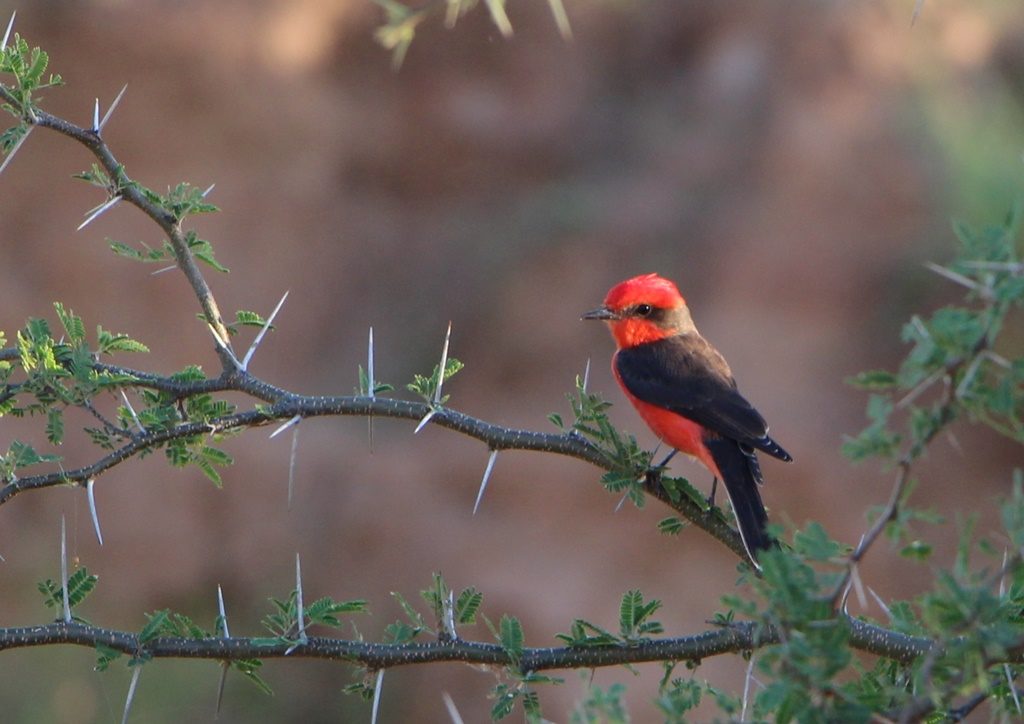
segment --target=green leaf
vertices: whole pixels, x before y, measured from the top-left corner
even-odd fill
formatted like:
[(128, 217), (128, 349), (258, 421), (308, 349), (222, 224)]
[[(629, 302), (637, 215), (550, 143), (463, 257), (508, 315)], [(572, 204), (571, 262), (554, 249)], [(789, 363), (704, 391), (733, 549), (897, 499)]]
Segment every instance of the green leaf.
[(148, 353), (149, 349), (143, 344), (131, 338), (125, 334), (113, 334), (103, 329), (101, 325), (97, 327), (98, 349), (99, 354), (113, 354), (116, 352), (135, 352)]
[(499, 626), (499, 642), (508, 655), (513, 659), (518, 660), (522, 653), (524, 642), (524, 633), (521, 625), (517, 618), (504, 614), (501, 619)]
[(267, 695), (273, 695), (273, 691), (258, 672), (262, 665), (262, 661), (258, 659), (239, 659), (231, 662), (231, 666), (241, 673), (262, 692)]
[(75, 315), (71, 311), (66, 309), (60, 302), (54, 302), (54, 307), (60, 321), (64, 329), (69, 342), (72, 346), (76, 346), (82, 343), (85, 338), (85, 329), (81, 318)]
[(482, 603), (483, 594), (478, 591), (473, 587), (469, 587), (461, 592), (456, 601), (454, 615), (457, 624), (472, 624), (476, 622), (476, 615), (479, 608)]
[(163, 630), (168, 624), (170, 616), (170, 609), (156, 611), (151, 614), (145, 614), (148, 620), (146, 624), (139, 634), (139, 642), (143, 644), (148, 642), (156, 638), (162, 634)]
[(50, 443), (56, 445), (62, 443), (64, 434), (63, 411), (57, 407), (51, 407), (47, 412), (46, 436)]
[(675, 516), (671, 516), (660, 520), (657, 526), (660, 533), (668, 535), (677, 535), (684, 529), (685, 525), (683, 520)]

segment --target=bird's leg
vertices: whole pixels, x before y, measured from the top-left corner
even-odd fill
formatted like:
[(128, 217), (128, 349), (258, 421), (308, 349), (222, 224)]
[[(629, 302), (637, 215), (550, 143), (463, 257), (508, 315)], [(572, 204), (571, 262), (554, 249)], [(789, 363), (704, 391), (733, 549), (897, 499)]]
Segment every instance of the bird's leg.
[(674, 449), (655, 467), (658, 469), (663, 469), (672, 459), (675, 455), (679, 452), (678, 449)]
[(713, 482), (710, 494), (707, 499), (709, 511), (715, 508), (715, 498), (717, 487), (718, 482), (718, 478), (716, 475), (713, 479)]
[(645, 483), (650, 487), (657, 487), (661, 481), (661, 476), (665, 467), (678, 452), (678, 449), (673, 449), (659, 464), (649, 468), (645, 476)]

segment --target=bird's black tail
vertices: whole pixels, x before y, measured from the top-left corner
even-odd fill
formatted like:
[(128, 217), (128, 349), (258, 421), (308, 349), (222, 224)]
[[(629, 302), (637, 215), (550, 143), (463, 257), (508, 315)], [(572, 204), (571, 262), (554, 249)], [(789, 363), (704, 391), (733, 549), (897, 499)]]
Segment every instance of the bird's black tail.
[(736, 518), (738, 529), (749, 557), (758, 568), (756, 556), (762, 550), (776, 547), (777, 543), (767, 531), (768, 517), (759, 492), (760, 471), (755, 451), (733, 440), (722, 438), (713, 438), (704, 440), (719, 470)]

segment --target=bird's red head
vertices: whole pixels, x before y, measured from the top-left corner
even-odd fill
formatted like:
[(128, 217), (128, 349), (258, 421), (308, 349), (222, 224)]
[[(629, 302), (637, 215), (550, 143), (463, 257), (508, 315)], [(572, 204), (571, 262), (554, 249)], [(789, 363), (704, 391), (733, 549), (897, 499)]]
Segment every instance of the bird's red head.
[(683, 298), (673, 282), (656, 274), (652, 273), (634, 277), (615, 285), (608, 293), (605, 299), (605, 306), (613, 310), (620, 311), (624, 310), (631, 306), (645, 303), (655, 307), (670, 309), (685, 303)]
[(607, 321), (618, 346), (624, 348), (655, 341), (691, 329), (693, 324), (684, 300), (674, 283), (656, 274), (646, 274), (626, 280), (616, 285), (608, 292), (603, 306), (583, 315), (583, 319), (597, 319)]

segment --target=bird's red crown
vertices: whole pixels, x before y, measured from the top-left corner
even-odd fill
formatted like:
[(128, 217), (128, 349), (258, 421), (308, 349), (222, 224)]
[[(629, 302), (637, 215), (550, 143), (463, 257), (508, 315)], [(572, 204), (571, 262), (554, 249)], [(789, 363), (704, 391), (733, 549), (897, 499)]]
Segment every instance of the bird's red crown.
[(635, 304), (645, 303), (656, 307), (667, 308), (672, 308), (685, 303), (675, 284), (671, 281), (656, 274), (652, 273), (634, 277), (618, 284), (609, 291), (605, 300), (605, 306), (611, 309), (620, 310)]

